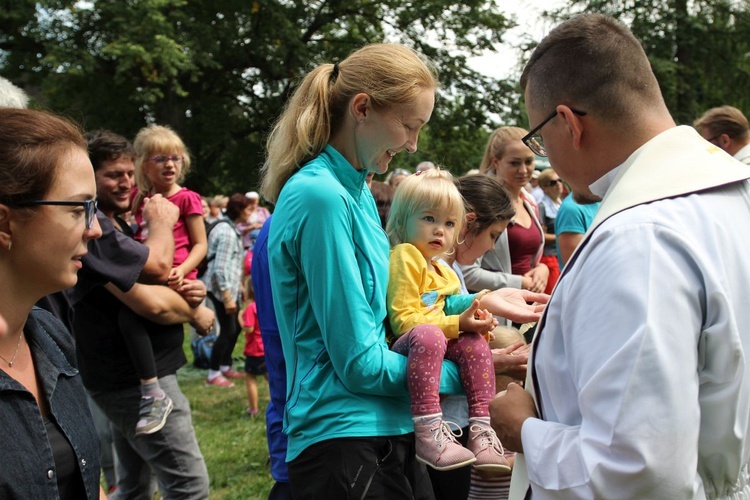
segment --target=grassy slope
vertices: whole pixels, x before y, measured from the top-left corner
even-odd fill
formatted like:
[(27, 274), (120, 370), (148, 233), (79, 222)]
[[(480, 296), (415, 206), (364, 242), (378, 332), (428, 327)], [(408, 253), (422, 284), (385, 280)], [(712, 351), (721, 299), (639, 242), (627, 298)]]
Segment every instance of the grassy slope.
[[(266, 499), (273, 482), (269, 472), (267, 445), (265, 431), (265, 409), (269, 400), (268, 386), (264, 378), (258, 380), (261, 415), (255, 419), (244, 417), (247, 399), (243, 380), (235, 380), (235, 387), (226, 389), (203, 386), (207, 370), (198, 370), (192, 366), (192, 355), (189, 345), (188, 334), (184, 346), (189, 363), (177, 373), (181, 387), (191, 404), (194, 425), (199, 443), (207, 464), (210, 479), (211, 499)], [(242, 372), (244, 365), (242, 350), (244, 346), (244, 336), (240, 336), (235, 349), (235, 369)]]

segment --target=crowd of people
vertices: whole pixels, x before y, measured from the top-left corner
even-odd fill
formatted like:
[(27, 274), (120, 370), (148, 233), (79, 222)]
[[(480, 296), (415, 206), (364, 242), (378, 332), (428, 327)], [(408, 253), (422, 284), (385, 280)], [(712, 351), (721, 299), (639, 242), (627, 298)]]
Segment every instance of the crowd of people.
[[(431, 61), (401, 44), (372, 44), (338, 62), (318, 65), (303, 77), (270, 131), (259, 191), (205, 197), (180, 185), (194, 160), (176, 130), (164, 125), (146, 125), (131, 141), (110, 130), (81, 131), (75, 124), (50, 112), (28, 109), (25, 95), (0, 80), (0, 296), (0, 433), (6, 446), (0, 470), (0, 496), (11, 498), (150, 498), (158, 488), (163, 498), (205, 499), (210, 496), (208, 471), (176, 373), (187, 361), (183, 348), (185, 322), (201, 336), (217, 331), (204, 384), (219, 392), (244, 379), (248, 422), (262, 413), (257, 377), (266, 378), (270, 395), (265, 414), (273, 499), (750, 498), (750, 315), (742, 292), (750, 278), (744, 252), (750, 239), (736, 224), (750, 221), (750, 126), (740, 109), (725, 105), (709, 109), (689, 127), (674, 124), (642, 46), (622, 23), (601, 14), (582, 14), (559, 24), (535, 49), (520, 78), (531, 130), (505, 125), (492, 131), (476, 171), (456, 178), (433, 161), (388, 171), (395, 155), (417, 152), (420, 131), (430, 121), (439, 84)], [(231, 356), (243, 332), (245, 367), (237, 372)], [(551, 168), (536, 168), (539, 157), (549, 157)], [(105, 449), (112, 442), (117, 468)]]

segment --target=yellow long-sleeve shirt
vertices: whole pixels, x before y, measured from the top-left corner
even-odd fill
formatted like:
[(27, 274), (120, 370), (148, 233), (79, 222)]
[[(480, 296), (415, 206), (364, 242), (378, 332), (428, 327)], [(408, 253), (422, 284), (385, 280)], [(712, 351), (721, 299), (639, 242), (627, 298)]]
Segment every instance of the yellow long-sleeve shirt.
[(475, 295), (460, 295), (460, 282), (453, 270), (435, 260), (432, 263), (436, 271), (429, 269), (425, 258), (414, 245), (406, 243), (395, 246), (390, 252), (389, 281), (387, 295), (387, 302), (390, 325), (394, 335), (399, 336), (419, 325), (430, 324), (440, 327), (447, 338), (457, 338), (459, 334), (459, 315), (471, 305)]

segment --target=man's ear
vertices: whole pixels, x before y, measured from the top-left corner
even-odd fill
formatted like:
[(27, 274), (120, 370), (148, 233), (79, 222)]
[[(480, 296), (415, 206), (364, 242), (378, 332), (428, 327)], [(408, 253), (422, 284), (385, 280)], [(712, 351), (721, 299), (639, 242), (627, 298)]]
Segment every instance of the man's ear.
[(361, 123), (368, 115), (370, 111), (370, 98), (368, 94), (364, 93), (360, 93), (355, 95), (352, 99), (350, 103), (350, 111), (357, 122)]
[(581, 146), (582, 137), (584, 133), (584, 124), (580, 116), (572, 111), (567, 105), (558, 105), (557, 108), (558, 113), (564, 121), (571, 138), (574, 149), (579, 150)]
[(716, 141), (720, 148), (726, 151), (730, 148), (731, 144), (731, 138), (726, 134), (722, 134), (717, 137)]

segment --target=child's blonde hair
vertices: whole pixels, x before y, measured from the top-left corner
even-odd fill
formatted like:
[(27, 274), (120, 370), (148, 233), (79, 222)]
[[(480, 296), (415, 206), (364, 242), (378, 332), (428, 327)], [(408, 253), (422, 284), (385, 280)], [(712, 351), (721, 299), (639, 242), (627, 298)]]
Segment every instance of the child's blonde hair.
[(191, 159), (185, 144), (176, 132), (168, 126), (150, 125), (141, 129), (136, 136), (133, 145), (136, 154), (134, 162), (135, 168), (135, 179), (139, 189), (139, 193), (133, 208), (138, 206), (143, 197), (151, 193), (153, 186), (151, 182), (143, 172), (143, 163), (154, 154), (175, 152), (183, 157), (180, 177), (176, 181), (180, 184), (190, 169)]
[(406, 243), (406, 235), (408, 219), (414, 214), (429, 209), (444, 209), (452, 213), (456, 220), (454, 239), (451, 243), (451, 249), (448, 253), (452, 252), (459, 238), (465, 215), (464, 201), (454, 182), (453, 176), (446, 170), (436, 167), (436, 168), (420, 172), (409, 176), (401, 182), (395, 193), (391, 207), (386, 229), (391, 246)]
[(527, 343), (524, 337), (517, 328), (501, 325), (495, 328), (492, 332), (494, 338), (489, 343), (491, 348), (495, 349), (508, 347), (519, 342)]

